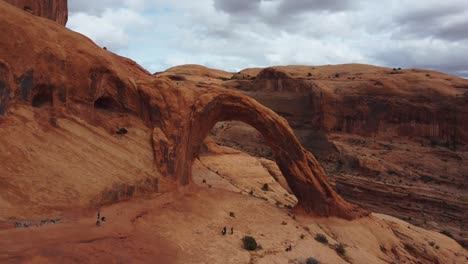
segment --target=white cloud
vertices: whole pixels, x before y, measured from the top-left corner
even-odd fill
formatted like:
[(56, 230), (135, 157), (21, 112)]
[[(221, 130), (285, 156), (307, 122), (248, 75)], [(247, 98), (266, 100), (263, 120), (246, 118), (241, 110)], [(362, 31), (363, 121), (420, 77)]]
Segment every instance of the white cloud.
[(99, 45), (107, 47), (114, 50), (119, 50), (127, 48), (129, 43), (132, 32), (138, 32), (140, 27), (145, 27), (149, 24), (145, 17), (131, 10), (123, 9), (119, 9), (115, 10), (111, 9), (105, 9), (100, 15), (94, 15), (80, 12), (71, 14), (69, 20), (68, 27), (89, 37), (95, 41)]
[(179, 64), (194, 63), (233, 71), (248, 67), (287, 64), (308, 64), (312, 65), (356, 62), (395, 67), (429, 67), (461, 75), (466, 74), (468, 63), (461, 59), (468, 57), (468, 3), (464, 0), (447, 0), (443, 2), (434, 0), (408, 2), (401, 0), (378, 2), (367, 0), (335, 0), (328, 2), (296, 0), (267, 0), (237, 1), (219, 0), (125, 0), (121, 1), (105, 0), (70, 0), (70, 12), (69, 27), (90, 37), (99, 44), (135, 60), (152, 71), (160, 71)]

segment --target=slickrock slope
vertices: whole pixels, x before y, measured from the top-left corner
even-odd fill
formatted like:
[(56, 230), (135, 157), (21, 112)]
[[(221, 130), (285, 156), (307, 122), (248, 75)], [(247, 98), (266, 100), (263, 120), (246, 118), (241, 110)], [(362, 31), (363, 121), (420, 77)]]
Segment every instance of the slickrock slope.
[(68, 4), (67, 0), (3, 0), (24, 10), (38, 16), (44, 17), (57, 22), (58, 23), (65, 26), (68, 20)]
[[(268, 141), (275, 154), (278, 165), (298, 200), (298, 210), (304, 210), (309, 213), (324, 216), (337, 216), (350, 219), (366, 215), (366, 211), (343, 200), (330, 186), (326, 180), (324, 171), (313, 155), (302, 147), (286, 121), (272, 111), (250, 98), (237, 92), (212, 87), (198, 88), (190, 85), (180, 86), (164, 77), (156, 78), (130, 60), (118, 56), (98, 47), (87, 38), (45, 20), (36, 19), (35, 23), (24, 25), (21, 21), (29, 15), (1, 1), (0, 8), (2, 15), (0, 29), (9, 38), (0, 38), (0, 64), (1, 130), (7, 130), (22, 123), (17, 121), (21, 106), (34, 112), (34, 118), (25, 118), (24, 122), (33, 120), (56, 133), (62, 133), (61, 123), (63, 119), (81, 119), (94, 127), (100, 127), (112, 133), (125, 134), (129, 130), (124, 126), (137, 126), (137, 121), (122, 122), (119, 118), (138, 119), (147, 127), (140, 132), (152, 135), (145, 140), (153, 150), (153, 163), (158, 172), (154, 176), (162, 175), (163, 179), (170, 180), (180, 187), (192, 185), (192, 164), (197, 156), (201, 144), (215, 123), (226, 120), (240, 120), (257, 128)], [(6, 183), (3, 188), (14, 190), (14, 195), (1, 198), (13, 207), (27, 209), (27, 202), (39, 200), (43, 192), (32, 192), (21, 187), (36, 173), (34, 166), (22, 166), (18, 169), (9, 168), (10, 163), (1, 161), (2, 173), (0, 180)], [(57, 160), (68, 163), (58, 147), (52, 150), (53, 158), (43, 160), (52, 167)], [(70, 170), (60, 170), (60, 174), (47, 176), (59, 182), (59, 178), (74, 178), (78, 176)], [(10, 133), (3, 139), (2, 152), (7, 153), (7, 143), (19, 140), (16, 133)], [(88, 169), (87, 176), (92, 178), (92, 167), (78, 163)], [(44, 191), (59, 195), (52, 187), (45, 187)], [(38, 144), (44, 149), (46, 142), (40, 140)], [(61, 193), (58, 200), (64, 200), (65, 193)], [(76, 188), (71, 187), (70, 192), (76, 192)], [(24, 201), (17, 205), (12, 201)]]
[[(395, 261), (406, 263), (460, 263), (467, 260), (466, 251), (453, 240), (441, 234), (421, 229), (386, 216), (373, 215), (345, 201), (330, 187), (323, 169), (312, 154), (302, 147), (286, 120), (242, 93), (219, 88), (212, 84), (186, 83), (162, 76), (153, 76), (132, 61), (100, 48), (85, 37), (70, 31), (54, 22), (35, 17), (0, 1), (0, 109), (0, 243), (0, 263), (111, 263), (116, 262), (147, 263), (297, 263), (314, 256), (322, 263), (388, 263)], [(234, 119), (250, 124), (263, 134), (279, 165), (232, 150), (211, 145), (205, 138), (216, 122)], [(245, 235), (255, 236), (263, 248), (251, 253), (243, 249), (241, 239)], [(219, 232), (223, 226), (234, 226), (234, 234), (223, 236)], [(96, 227), (96, 208), (108, 219)], [(328, 237), (329, 244), (322, 244), (313, 239), (318, 233)], [(339, 255), (335, 249), (341, 243), (347, 253)], [(283, 250), (289, 243), (294, 247), (292, 252)], [(265, 183), (270, 183), (268, 190), (258, 188)], [(212, 76), (225, 79), (224, 74), (219, 72)], [(291, 210), (281, 205), (293, 206), (297, 202), (296, 208)]]
[[(248, 69), (235, 74), (214, 74), (220, 71), (206, 68), (198, 77), (191, 75), (184, 82), (193, 82), (203, 85), (218, 86), (240, 91), (254, 98), (287, 119), (301, 143), (316, 155), (327, 171), (340, 194), (358, 204), (373, 211), (394, 215), (418, 225), (440, 231), (448, 231), (461, 242), (467, 244), (467, 229), (468, 193), (466, 185), (468, 166), (467, 137), (468, 125), (468, 81), (454, 76), (428, 70), (412, 69), (399, 70), (365, 65), (350, 64), (331, 66), (292, 66), (261, 69)], [(211, 133), (219, 144), (233, 147), (261, 157), (273, 159), (273, 154), (258, 132), (243, 123), (225, 122), (215, 126)], [(160, 75), (184, 75), (192, 65), (174, 67)]]

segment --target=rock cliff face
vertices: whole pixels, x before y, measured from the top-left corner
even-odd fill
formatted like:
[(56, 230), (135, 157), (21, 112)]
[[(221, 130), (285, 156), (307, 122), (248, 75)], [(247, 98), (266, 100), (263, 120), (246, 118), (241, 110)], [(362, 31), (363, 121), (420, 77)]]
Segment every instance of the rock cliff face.
[[(293, 66), (262, 69), (248, 69), (232, 75), (197, 79), (192, 76), (184, 82), (210, 83), (246, 94), (273, 110), (287, 120), (304, 147), (313, 152), (324, 166), (341, 195), (370, 210), (393, 215), (424, 227), (448, 231), (466, 245), (467, 238), (466, 225), (467, 196), (466, 187), (468, 128), (468, 80), (432, 71), (415, 69), (397, 70), (366, 65), (337, 65), (333, 66)], [(272, 154), (256, 132), (238, 123), (222, 123), (211, 132), (218, 143), (239, 149), (255, 155), (272, 159)], [(162, 74), (176, 74), (189, 71), (185, 65)], [(213, 76), (205, 72), (202, 76)]]
[[(255, 127), (263, 134), (274, 151), (278, 165), (298, 199), (298, 210), (304, 210), (309, 213), (324, 216), (335, 216), (351, 219), (365, 215), (367, 212), (343, 200), (330, 186), (326, 179), (324, 170), (311, 153), (303, 148), (284, 119), (252, 99), (238, 92), (208, 87), (196, 87), (192, 84), (177, 85), (169, 79), (162, 76), (153, 76), (133, 62), (98, 47), (87, 38), (47, 21), (39, 21), (26, 25), (12, 22), (26, 19), (27, 14), (1, 2), (0, 11), (3, 15), (0, 19), (0, 28), (6, 38), (0, 38), (0, 69), (2, 126), (9, 126), (10, 118), (19, 106), (29, 107), (46, 115), (51, 126), (58, 126), (56, 119), (77, 117), (108, 129), (110, 120), (101, 119), (98, 123), (93, 117), (100, 115), (116, 116), (121, 115), (128, 115), (141, 119), (152, 132), (152, 137), (147, 139), (153, 150), (154, 163), (161, 175), (166, 179), (170, 179), (179, 187), (192, 185), (191, 172), (192, 164), (203, 140), (216, 122), (227, 120), (240, 120)], [(43, 27), (50, 28), (48, 36), (42, 35)], [(38, 48), (32, 50), (29, 46), (32, 41)], [(11, 38), (17, 39), (17, 42), (10, 42)], [(54, 43), (54, 49), (49, 47)], [(2, 180), (8, 182), (8, 178)]]
[(68, 18), (68, 5), (67, 0), (3, 0), (24, 10), (38, 16), (44, 17), (57, 22), (58, 23), (65, 26), (67, 22)]

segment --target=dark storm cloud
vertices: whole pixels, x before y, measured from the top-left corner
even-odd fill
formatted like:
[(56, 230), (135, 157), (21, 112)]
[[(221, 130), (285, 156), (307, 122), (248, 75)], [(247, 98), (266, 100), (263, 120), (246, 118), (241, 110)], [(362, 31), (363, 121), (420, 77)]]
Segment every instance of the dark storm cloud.
[(465, 40), (468, 39), (468, 18), (466, 21), (452, 24), (441, 28), (439, 30), (436, 34), (437, 37), (448, 40), (455, 41)]
[(218, 10), (231, 14), (246, 13), (252, 13), (258, 11), (259, 6), (261, 1), (259, 0), (234, 0), (236, 1), (228, 0), (214, 0), (214, 7)]
[(331, 11), (329, 12), (338, 11), (342, 11), (350, 9), (353, 5), (352, 6), (353, 1), (347, 0), (330, 0), (326, 1), (320, 0), (282, 0), (279, 9), (280, 13), (300, 13), (312, 11)]
[(440, 6), (429, 7), (419, 10), (410, 10), (397, 18), (394, 22), (396, 26), (401, 28), (401, 32), (402, 36), (429, 37), (448, 40), (449, 41), (456, 41), (468, 39), (468, 17), (465, 13), (468, 11), (466, 6), (460, 4), (456, 5)]

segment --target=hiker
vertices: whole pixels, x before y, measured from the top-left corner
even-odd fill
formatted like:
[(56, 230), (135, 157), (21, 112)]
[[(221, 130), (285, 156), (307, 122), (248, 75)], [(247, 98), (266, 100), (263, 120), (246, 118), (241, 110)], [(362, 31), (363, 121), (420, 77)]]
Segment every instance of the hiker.
[(231, 227), (231, 233), (229, 234), (233, 235), (234, 231), (233, 232), (233, 227)]
[(100, 220), (97, 220), (96, 225), (97, 226), (99, 227), (101, 225)]
[(97, 215), (97, 219), (100, 219), (100, 210), (98, 210)]
[(227, 229), (226, 231), (226, 226), (225, 226), (222, 231), (222, 234), (223, 236), (226, 235)]

